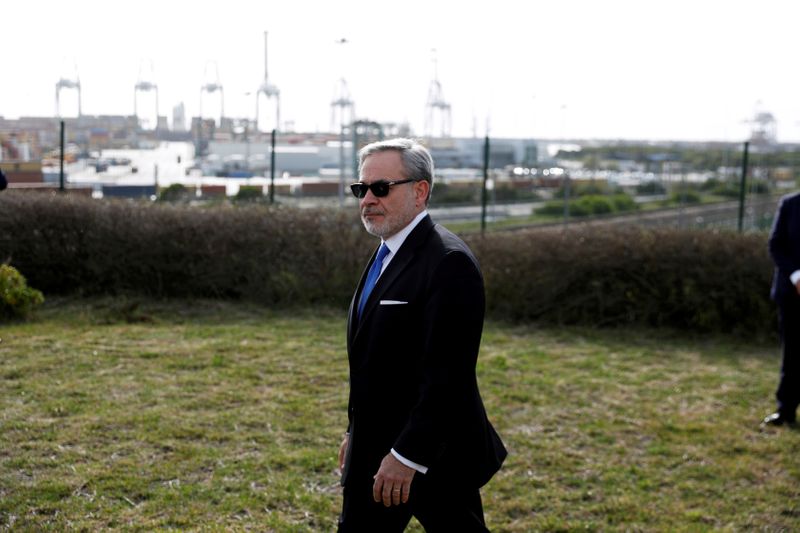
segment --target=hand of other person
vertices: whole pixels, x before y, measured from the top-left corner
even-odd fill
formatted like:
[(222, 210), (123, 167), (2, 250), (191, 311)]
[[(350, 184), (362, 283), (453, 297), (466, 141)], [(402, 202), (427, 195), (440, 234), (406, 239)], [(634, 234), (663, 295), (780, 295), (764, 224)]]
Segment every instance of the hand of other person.
[(798, 295), (800, 295), (800, 280), (798, 280), (798, 281), (795, 285)]
[(397, 505), (408, 502), (411, 483), (416, 472), (413, 468), (408, 467), (395, 458), (393, 454), (389, 453), (383, 459), (378, 471), (374, 477), (373, 494), (374, 501), (378, 502), (382, 501), (385, 506)]

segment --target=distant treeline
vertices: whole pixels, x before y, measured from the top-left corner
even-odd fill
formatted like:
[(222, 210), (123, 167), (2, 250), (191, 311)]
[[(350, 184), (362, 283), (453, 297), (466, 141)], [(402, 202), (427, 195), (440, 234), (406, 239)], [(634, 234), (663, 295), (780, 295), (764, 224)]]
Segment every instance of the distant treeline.
[[(353, 211), (257, 206), (194, 207), (91, 199), (13, 191), (0, 196), (0, 262), (8, 262), (25, 275), (30, 285), (49, 295), (140, 295), (148, 297), (204, 297), (252, 300), (269, 306), (324, 305), (346, 309), (359, 275), (378, 240), (366, 234)], [(610, 228), (546, 230), (464, 236), (481, 261), (486, 281), (488, 315), (500, 319), (609, 326), (632, 324), (763, 335), (774, 331), (774, 310), (767, 296), (772, 268), (763, 234), (745, 235), (723, 232)]]

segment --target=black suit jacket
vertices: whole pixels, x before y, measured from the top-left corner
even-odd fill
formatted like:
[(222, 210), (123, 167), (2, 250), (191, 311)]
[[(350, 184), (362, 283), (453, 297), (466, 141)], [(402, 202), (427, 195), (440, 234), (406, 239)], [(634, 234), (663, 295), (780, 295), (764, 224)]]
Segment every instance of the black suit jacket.
[(382, 274), (366, 303), (360, 320), (355, 315), (363, 284), (375, 253), (365, 269), (351, 303), (347, 328), (347, 345), (350, 368), (350, 392), (348, 413), (350, 438), (342, 480), (344, 485), (352, 475), (371, 481), (385, 455), (393, 448), (404, 457), (429, 468), (427, 476), (444, 476), (477, 487), (484, 485), (500, 467), (506, 455), (506, 450), (487, 418), (479, 392), (475, 370), (482, 330), (485, 304), (483, 279), (476, 259), (463, 241), (427, 216), (414, 228)]
[(798, 297), (797, 291), (790, 279), (790, 275), (795, 271), (800, 269), (800, 193), (795, 193), (781, 198), (769, 239), (769, 251), (775, 265), (771, 294), (772, 298), (779, 303), (788, 297), (794, 298)]

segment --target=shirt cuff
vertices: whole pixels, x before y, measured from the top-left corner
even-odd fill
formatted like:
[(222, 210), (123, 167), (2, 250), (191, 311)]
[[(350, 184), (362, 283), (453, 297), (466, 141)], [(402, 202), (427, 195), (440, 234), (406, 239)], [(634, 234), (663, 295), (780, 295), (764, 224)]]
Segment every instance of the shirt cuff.
[(796, 270), (790, 275), (790, 279), (792, 283), (792, 284), (796, 285), (800, 279), (800, 270)]
[(427, 473), (428, 467), (419, 464), (409, 460), (402, 456), (392, 448), (391, 453), (396, 459), (406, 466), (411, 468), (423, 474)]

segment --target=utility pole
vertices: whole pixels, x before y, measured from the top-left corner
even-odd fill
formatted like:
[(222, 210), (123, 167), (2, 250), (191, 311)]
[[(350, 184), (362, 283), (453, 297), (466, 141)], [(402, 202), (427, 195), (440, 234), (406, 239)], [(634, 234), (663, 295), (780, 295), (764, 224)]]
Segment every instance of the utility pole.
[[(331, 103), (331, 131), (335, 131), (336, 120), (338, 115), (339, 131), (339, 203), (342, 208), (345, 204), (345, 192), (346, 188), (345, 181), (345, 156), (344, 152), (345, 134), (345, 128), (349, 124), (352, 129), (355, 118), (354, 103), (350, 95), (347, 83), (343, 74), (338, 83), (334, 98)], [(335, 43), (342, 46), (348, 43), (347, 38), (342, 38), (335, 41)], [(344, 72), (344, 61), (341, 54), (342, 63), (339, 68)]]

